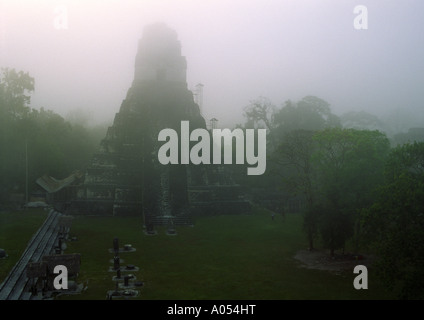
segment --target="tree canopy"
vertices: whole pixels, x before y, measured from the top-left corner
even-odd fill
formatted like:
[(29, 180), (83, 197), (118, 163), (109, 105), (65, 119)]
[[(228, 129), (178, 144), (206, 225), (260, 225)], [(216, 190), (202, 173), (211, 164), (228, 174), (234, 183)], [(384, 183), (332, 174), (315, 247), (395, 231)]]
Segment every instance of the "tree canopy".
[[(329, 104), (320, 98), (308, 96), (297, 102), (287, 100), (279, 109), (266, 99), (259, 99), (247, 108), (246, 115), (249, 124), (261, 124), (268, 129), (273, 145), (269, 152), (268, 175), (259, 178), (268, 181), (268, 186), (279, 186), (283, 203), (287, 197), (287, 192), (302, 198), (303, 206), (304, 226), (310, 249), (314, 249), (316, 240), (332, 254), (339, 249), (344, 249), (348, 240), (355, 253), (367, 248), (377, 255), (377, 271), (388, 287), (397, 293), (399, 297), (409, 299), (423, 299), (424, 275), (424, 150), (421, 128), (410, 128), (407, 133), (397, 133), (390, 141), (385, 132), (396, 132), (374, 115), (364, 112), (349, 112), (339, 118), (332, 113)], [(398, 147), (392, 147), (393, 141)]]
[(98, 136), (93, 134), (93, 130), (78, 124), (71, 124), (58, 114), (50, 110), (30, 108), (30, 94), (34, 89), (34, 79), (27, 73), (12, 69), (2, 68), (0, 75), (0, 190), (0, 204), (6, 204), (10, 193), (23, 193), (25, 187), (26, 157), (28, 161), (28, 168), (29, 192), (36, 188), (35, 181), (38, 177), (47, 174), (57, 178), (64, 178), (76, 170), (83, 170), (87, 164), (99, 142)]
[(399, 146), (393, 149), (390, 154), (385, 169), (385, 184), (379, 189), (376, 201), (363, 214), (362, 224), (366, 235), (365, 239), (375, 251), (378, 256), (377, 267), (379, 274), (384, 280), (387, 286), (396, 292), (399, 297), (405, 299), (424, 299), (424, 293), (422, 289), (424, 285), (424, 221), (424, 142)]

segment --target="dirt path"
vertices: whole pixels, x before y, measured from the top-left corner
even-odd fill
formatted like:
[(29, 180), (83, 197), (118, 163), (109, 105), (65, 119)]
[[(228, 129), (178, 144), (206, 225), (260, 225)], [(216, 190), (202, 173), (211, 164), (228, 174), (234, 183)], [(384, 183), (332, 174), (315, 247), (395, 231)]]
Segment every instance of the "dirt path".
[(358, 256), (350, 254), (336, 254), (332, 258), (328, 252), (329, 251), (313, 250), (315, 251), (301, 250), (296, 253), (294, 258), (302, 263), (301, 267), (312, 269), (331, 271), (337, 273), (344, 271), (352, 271), (356, 265), (363, 265), (368, 266), (372, 261), (371, 257)]

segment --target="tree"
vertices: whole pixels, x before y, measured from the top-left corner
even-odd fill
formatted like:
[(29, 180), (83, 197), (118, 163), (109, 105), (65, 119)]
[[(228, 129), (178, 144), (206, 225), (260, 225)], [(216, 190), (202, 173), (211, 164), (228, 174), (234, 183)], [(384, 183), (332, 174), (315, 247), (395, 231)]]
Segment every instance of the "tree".
[(411, 128), (417, 127), (421, 127), (424, 122), (424, 117), (423, 113), (418, 111), (414, 108), (406, 106), (402, 106), (393, 110), (389, 113), (383, 119), (387, 126), (387, 131), (388, 135), (393, 136), (397, 134), (403, 132), (407, 132)]
[(363, 228), (366, 233), (366, 240), (370, 242), (378, 257), (376, 264), (378, 273), (388, 287), (396, 293), (400, 299), (424, 299), (424, 293), (422, 289), (424, 285), (424, 228), (424, 142), (396, 146), (390, 154), (385, 168), (385, 184), (379, 190), (377, 199), (373, 205), (363, 212), (362, 217)]
[(285, 102), (284, 106), (274, 115), (274, 126), (278, 132), (278, 136), (281, 137), (285, 132), (302, 129), (302, 130), (317, 131), (329, 127), (340, 127), (340, 121), (337, 116), (332, 113), (328, 102), (314, 96), (307, 96), (296, 103), (289, 100)]
[(304, 222), (303, 226), (307, 236), (310, 250), (314, 250), (314, 241), (318, 234), (318, 226), (321, 210), (318, 202), (319, 196), (316, 181), (317, 168), (313, 162), (312, 157), (317, 148), (317, 144), (313, 137), (315, 132), (330, 127), (339, 127), (340, 123), (337, 117), (331, 111), (329, 103), (319, 98), (312, 96), (307, 96), (298, 102), (286, 101), (284, 106), (274, 114), (272, 127), (273, 129), (273, 135), (278, 142), (278, 148), (270, 154), (270, 162), (276, 165), (275, 169), (271, 174), (280, 176), (282, 185), (295, 195), (301, 195), (305, 201), (303, 206)]
[(317, 178), (321, 193), (320, 198), (320, 205), (323, 211), (321, 215), (320, 228), (325, 246), (330, 249), (333, 256), (334, 250), (344, 248), (345, 243), (354, 233), (359, 240), (360, 233), (359, 217), (361, 209), (371, 204), (373, 200), (373, 190), (383, 182), (383, 165), (390, 148), (389, 142), (385, 134), (377, 131), (331, 128), (316, 133), (314, 137), (318, 144), (317, 152), (313, 156), (317, 166), (318, 174)]
[(250, 102), (248, 106), (244, 108), (244, 115), (246, 118), (248, 123), (252, 123), (255, 126), (261, 127), (265, 126), (269, 130), (273, 130), (272, 120), (273, 122), (273, 115), (275, 111), (275, 107), (268, 98), (260, 97)]
[(359, 130), (378, 130), (384, 132), (386, 131), (386, 126), (384, 122), (377, 117), (377, 116), (364, 111), (351, 111), (344, 114), (340, 117), (341, 122), (343, 127), (347, 128), (351, 128)]
[(306, 208), (304, 214), (304, 229), (307, 234), (309, 245), (309, 250), (314, 250), (314, 241), (318, 232), (319, 211), (315, 205), (316, 204), (315, 173), (315, 169), (312, 162), (312, 155), (316, 146), (313, 139), (314, 132), (305, 130), (295, 130), (285, 133), (284, 137), (272, 159), (278, 165), (276, 173), (280, 176), (283, 182), (292, 193), (302, 195), (306, 201)]
[(270, 100), (264, 97), (260, 97), (250, 102), (250, 104), (244, 108), (244, 115), (247, 120), (245, 128), (263, 128), (267, 129), (268, 135), (270, 138), (271, 146), (275, 149), (276, 143), (274, 136), (274, 123), (273, 119), (276, 108), (271, 102)]
[(28, 106), (30, 102), (30, 96), (26, 94), (34, 92), (34, 78), (30, 77), (29, 74), (22, 71), (16, 72), (16, 69), (2, 68), (0, 76), (0, 111), (3, 118), (10, 114), (13, 118), (22, 117), (31, 109)]
[(424, 140), (424, 127), (418, 127), (414, 128), (410, 128), (406, 133), (402, 132), (397, 134), (393, 136), (393, 141), (395, 145), (417, 142), (423, 142)]
[(0, 78), (0, 204), (6, 203), (10, 193), (24, 193), (26, 178), (26, 159), (28, 155), (29, 189), (30, 193), (36, 179), (45, 174), (51, 175), (57, 178), (64, 178), (74, 171), (80, 169), (84, 169), (92, 155), (99, 142), (98, 135), (94, 135), (92, 131), (78, 124), (72, 125), (55, 112), (42, 108), (38, 110), (29, 108), (30, 97), (29, 93), (34, 90), (34, 79), (27, 73), (7, 69), (3, 69)]
[[(24, 162), (25, 156), (25, 131), (18, 130), (16, 124), (23, 119), (29, 110), (30, 97), (26, 94), (34, 90), (34, 79), (27, 73), (21, 72), (16, 72), (14, 69), (2, 68), (0, 75), (0, 201), (7, 200), (8, 190), (16, 191), (25, 178), (22, 174), (25, 170)], [(22, 129), (21, 125), (18, 129)]]

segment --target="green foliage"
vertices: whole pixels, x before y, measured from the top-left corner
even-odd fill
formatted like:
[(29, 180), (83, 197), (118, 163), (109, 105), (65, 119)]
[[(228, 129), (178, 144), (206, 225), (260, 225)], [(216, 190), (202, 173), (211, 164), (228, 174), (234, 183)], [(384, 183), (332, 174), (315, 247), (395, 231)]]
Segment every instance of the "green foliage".
[(28, 157), (29, 191), (36, 187), (35, 180), (42, 175), (47, 174), (60, 179), (65, 177), (76, 170), (83, 170), (99, 142), (97, 137), (91, 134), (90, 130), (78, 124), (71, 125), (60, 116), (52, 111), (42, 108), (38, 110), (29, 108), (30, 96), (26, 95), (34, 89), (34, 79), (27, 73), (7, 69), (3, 69), (0, 78), (0, 192), (0, 203), (4, 204), (8, 199), (9, 193), (23, 193), (25, 187), (26, 157)]
[(276, 163), (280, 165), (279, 169), (283, 180), (294, 193), (300, 193), (305, 195), (312, 202), (313, 193), (312, 186), (313, 165), (311, 162), (311, 158), (317, 143), (312, 139), (314, 132), (305, 130), (295, 130), (285, 133), (281, 141), (277, 150), (271, 159)]
[[(330, 249), (332, 253), (337, 249), (343, 249), (347, 240), (353, 238), (354, 250), (358, 252), (362, 235), (360, 220), (360, 212), (375, 201), (375, 189), (384, 183), (384, 165), (390, 150), (390, 143), (385, 134), (380, 131), (368, 129), (383, 128), (385, 124), (376, 117), (365, 112), (347, 113), (340, 119), (332, 113), (328, 102), (313, 96), (307, 96), (298, 102), (288, 101), (279, 110), (268, 100), (264, 98), (257, 99), (244, 111), (247, 119), (246, 127), (265, 126), (268, 130), (272, 148), (268, 148), (267, 176), (261, 177), (263, 185), (276, 186), (277, 178), (283, 194), (287, 192), (297, 196), (301, 196), (304, 202), (304, 229), (308, 237), (310, 249), (314, 249), (313, 240), (320, 235), (325, 247)], [(342, 128), (341, 122), (351, 128)]]
[(324, 128), (331, 127), (340, 127), (340, 121), (337, 116), (332, 113), (330, 107), (329, 103), (319, 98), (312, 96), (307, 96), (296, 103), (290, 101), (286, 101), (284, 106), (274, 115), (274, 123), (278, 136), (281, 137), (283, 133), (301, 129), (311, 131), (323, 130)]
[(245, 115), (247, 119), (246, 128), (262, 125), (268, 129), (269, 148), (267, 148), (268, 159), (266, 175), (248, 180), (255, 180), (256, 186), (267, 186), (271, 188), (279, 187), (282, 193), (291, 194), (305, 198), (304, 228), (308, 236), (310, 250), (314, 247), (313, 242), (318, 232), (319, 213), (315, 201), (319, 198), (316, 181), (316, 175), (317, 171), (312, 160), (312, 156), (317, 146), (317, 142), (312, 138), (315, 132), (327, 128), (340, 127), (340, 120), (331, 111), (329, 103), (315, 96), (307, 96), (297, 102), (288, 101), (278, 110), (267, 98), (260, 98), (252, 102), (245, 110)]
[(350, 128), (360, 130), (373, 130), (386, 131), (386, 124), (375, 115), (369, 113), (364, 111), (355, 112), (357, 111), (351, 111), (344, 114), (340, 117), (342, 125), (346, 128)]
[[(317, 164), (319, 189), (321, 193), (320, 202), (323, 209), (320, 225), (321, 233), (325, 244), (332, 252), (336, 249), (344, 248), (345, 243), (354, 233), (354, 226), (359, 220), (359, 211), (373, 202), (373, 190), (382, 183), (384, 163), (390, 147), (389, 141), (383, 133), (375, 131), (335, 128), (331, 128), (316, 133), (314, 137), (318, 144), (317, 152), (312, 156)], [(360, 236), (359, 228), (356, 232), (356, 237)]]
[(380, 188), (376, 202), (363, 212), (363, 227), (367, 235), (366, 240), (372, 243), (374, 249), (378, 255), (379, 259), (377, 263), (379, 274), (386, 284), (390, 288), (401, 298), (408, 299), (424, 299), (424, 293), (422, 289), (424, 285), (424, 143), (416, 143), (412, 144), (406, 144), (393, 149), (387, 162), (385, 174), (386, 182), (384, 186)]
[(410, 128), (407, 132), (400, 132), (393, 136), (393, 143), (396, 145), (401, 145), (407, 143), (419, 142), (423, 142), (424, 140), (424, 128), (422, 127), (418, 127), (414, 128)]
[(323, 243), (324, 247), (329, 249), (333, 256), (336, 249), (345, 249), (345, 244), (348, 239), (353, 236), (354, 230), (353, 216), (350, 213), (331, 202), (329, 202), (323, 205), (321, 213), (319, 217), (319, 229)]
[(14, 118), (22, 118), (29, 110), (30, 96), (26, 95), (28, 93), (34, 91), (34, 79), (27, 74), (21, 71), (17, 72), (15, 69), (3, 68), (2, 67), (0, 75), (0, 114), (2, 118), (10, 116)]
[(370, 200), (370, 192), (365, 192), (371, 190), (381, 182), (383, 178), (383, 170), (384, 162), (390, 149), (390, 145), (386, 136), (382, 133), (378, 131), (333, 128), (322, 131), (316, 133), (315, 138), (319, 145), (318, 149), (314, 156), (314, 160), (318, 163), (323, 187), (328, 189), (328, 192), (332, 191), (346, 194), (344, 195), (352, 194), (359, 206)]

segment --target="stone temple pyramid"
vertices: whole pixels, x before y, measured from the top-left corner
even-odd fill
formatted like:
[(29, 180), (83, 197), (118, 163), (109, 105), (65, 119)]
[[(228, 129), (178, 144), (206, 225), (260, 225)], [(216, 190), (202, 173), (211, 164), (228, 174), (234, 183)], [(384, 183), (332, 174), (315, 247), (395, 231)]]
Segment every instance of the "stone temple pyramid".
[[(165, 128), (170, 128), (180, 132), (181, 121), (189, 121), (191, 130), (198, 128), (206, 128), (206, 123), (200, 112), (199, 106), (195, 103), (193, 93), (187, 88), (186, 75), (187, 64), (185, 57), (181, 55), (181, 45), (176, 32), (163, 24), (156, 24), (145, 27), (142, 38), (139, 42), (135, 63), (134, 80), (120, 108), (100, 145), (100, 150), (93, 157), (91, 164), (86, 172), (83, 185), (78, 191), (77, 198), (73, 200), (69, 212), (75, 214), (112, 215), (135, 215), (144, 217), (145, 222), (171, 217), (176, 221), (185, 221), (194, 207), (193, 194), (203, 196), (205, 201), (200, 201), (205, 209), (210, 206), (210, 189), (208, 185), (219, 185), (218, 181), (213, 182), (214, 171), (223, 171), (196, 165), (161, 165), (158, 160), (158, 150), (163, 142), (158, 142), (158, 133)], [(224, 194), (230, 194), (227, 189)]]

